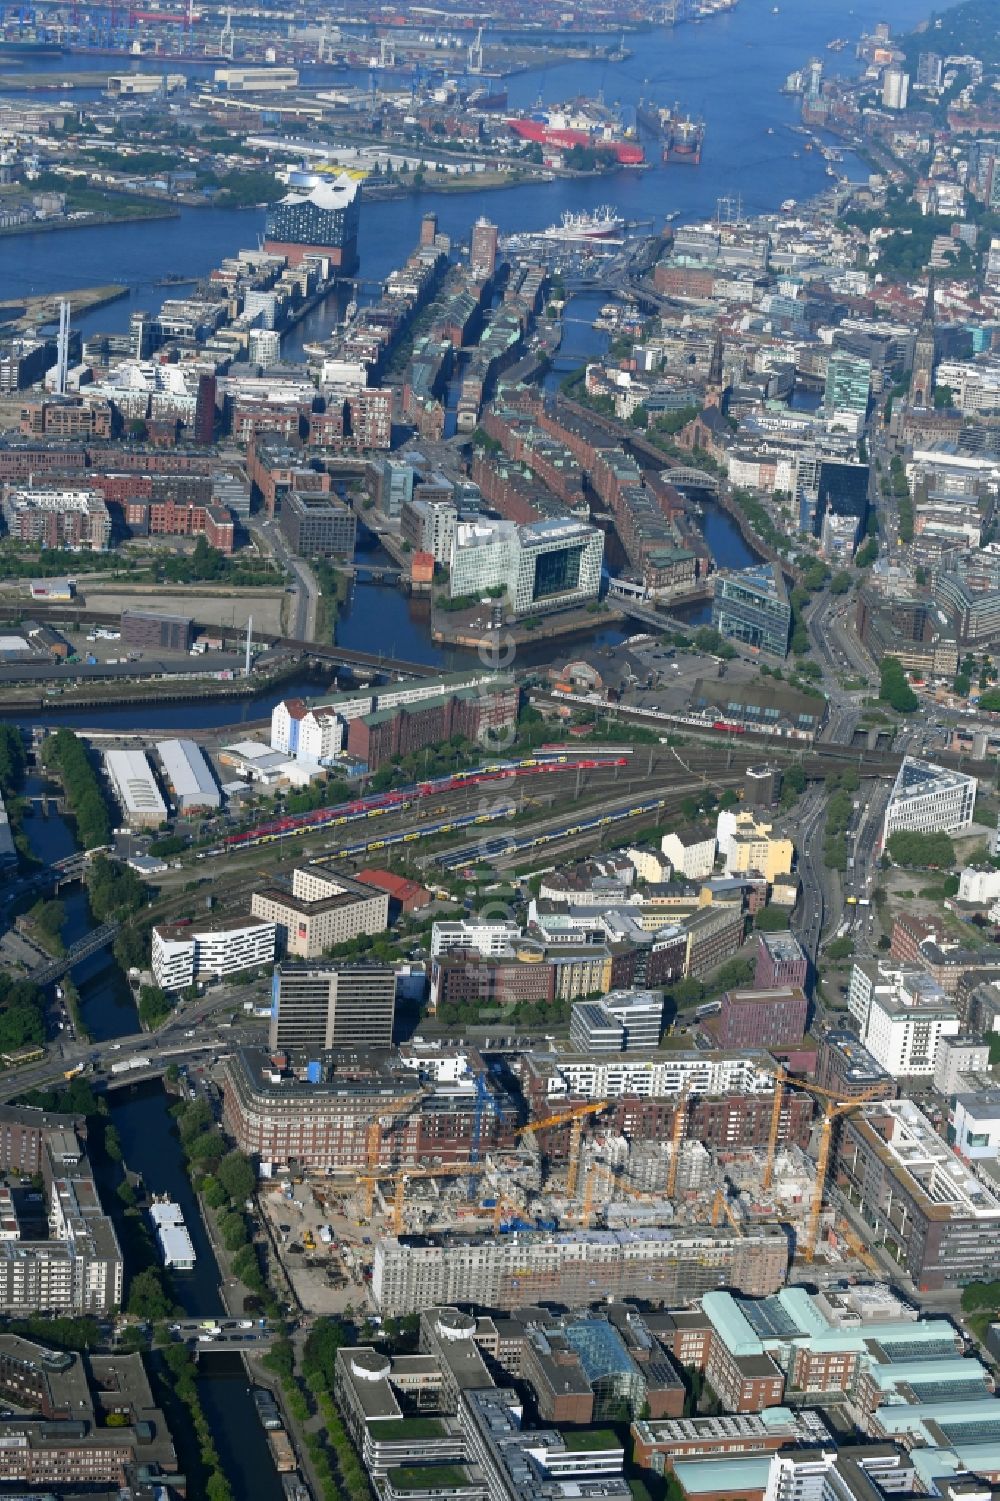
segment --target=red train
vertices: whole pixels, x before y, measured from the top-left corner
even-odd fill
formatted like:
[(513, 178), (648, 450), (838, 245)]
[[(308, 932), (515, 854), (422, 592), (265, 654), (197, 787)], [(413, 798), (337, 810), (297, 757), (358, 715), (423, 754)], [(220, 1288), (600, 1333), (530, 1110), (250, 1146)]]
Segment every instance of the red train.
[(536, 756), (488, 766), (418, 783), (409, 787), (372, 795), (334, 806), (283, 817), (228, 836), (222, 841), (225, 848), (237, 848), (264, 840), (293, 836), (311, 829), (338, 825), (397, 809), (403, 809), (424, 798), (468, 787), (509, 779), (522, 775), (627, 766), (628, 754), (612, 756), (599, 753), (587, 757), (569, 756), (564, 753), (541, 752)]

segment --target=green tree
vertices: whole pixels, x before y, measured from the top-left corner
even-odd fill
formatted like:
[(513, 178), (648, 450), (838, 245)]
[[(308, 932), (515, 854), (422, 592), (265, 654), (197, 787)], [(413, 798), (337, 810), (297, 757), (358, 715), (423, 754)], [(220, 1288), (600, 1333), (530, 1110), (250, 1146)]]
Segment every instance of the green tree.
[(135, 1317), (154, 1322), (169, 1317), (172, 1311), (172, 1305), (163, 1288), (159, 1273), (154, 1268), (148, 1268), (136, 1274), (132, 1279), (128, 1299), (128, 1312)]
[(221, 1161), (216, 1175), (220, 1184), (234, 1202), (241, 1203), (252, 1195), (256, 1186), (256, 1174), (250, 1160), (241, 1152), (235, 1150), (228, 1153)]

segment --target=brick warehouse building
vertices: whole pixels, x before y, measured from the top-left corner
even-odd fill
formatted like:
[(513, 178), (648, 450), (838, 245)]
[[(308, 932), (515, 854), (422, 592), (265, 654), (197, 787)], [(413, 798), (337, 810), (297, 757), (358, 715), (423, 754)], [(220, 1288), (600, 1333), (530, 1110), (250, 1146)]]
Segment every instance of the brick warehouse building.
[(372, 772), (396, 756), (405, 756), (458, 734), (473, 742), (483, 740), (489, 731), (506, 731), (516, 723), (519, 693), (516, 686), (505, 683), (494, 688), (464, 689), (432, 699), (387, 709), (351, 721), (348, 729), (347, 750), (350, 755), (364, 762)]
[[(469, 1162), (475, 1138), (476, 1092), (422, 1087), (411, 1071), (393, 1067), (393, 1054), (363, 1052), (319, 1055), (321, 1079), (312, 1083), (305, 1073), (276, 1065), (262, 1049), (243, 1049), (227, 1060), (224, 1081), (223, 1124), (242, 1151), (273, 1163), (296, 1162), (301, 1168), (364, 1171), (369, 1159), (369, 1132), (373, 1119), (385, 1117), (379, 1154), (381, 1167), (415, 1167), (434, 1161), (449, 1164)], [(516, 1120), (513, 1110), (481, 1112), (479, 1143), (482, 1152), (513, 1149), (516, 1142)]]

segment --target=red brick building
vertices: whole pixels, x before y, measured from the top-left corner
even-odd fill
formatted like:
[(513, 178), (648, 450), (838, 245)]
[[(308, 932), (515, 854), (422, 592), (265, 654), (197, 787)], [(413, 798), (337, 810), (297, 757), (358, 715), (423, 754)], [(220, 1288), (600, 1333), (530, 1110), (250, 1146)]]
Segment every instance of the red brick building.
[(516, 722), (519, 694), (515, 685), (505, 685), (492, 689), (465, 689), (453, 694), (387, 709), (351, 721), (348, 728), (347, 748), (350, 755), (366, 762), (371, 771), (396, 757), (403, 757), (458, 734), (471, 741), (479, 741), (489, 730), (506, 730)]
[(718, 1022), (718, 1039), (721, 1047), (740, 1050), (756, 1048), (790, 1047), (801, 1043), (807, 1023), (808, 1001), (802, 989), (796, 986), (784, 986), (779, 988), (730, 991), (724, 995)]

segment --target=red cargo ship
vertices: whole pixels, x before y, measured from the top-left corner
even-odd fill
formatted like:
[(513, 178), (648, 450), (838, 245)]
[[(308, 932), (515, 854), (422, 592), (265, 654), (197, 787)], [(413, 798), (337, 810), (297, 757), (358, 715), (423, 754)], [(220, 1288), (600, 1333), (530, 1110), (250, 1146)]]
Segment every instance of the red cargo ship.
[(512, 117), (505, 122), (519, 138), (562, 150), (569, 150), (576, 146), (608, 153), (622, 166), (642, 166), (646, 155), (641, 145), (601, 131), (600, 127), (592, 131), (582, 128), (563, 125), (554, 125), (547, 119)]

